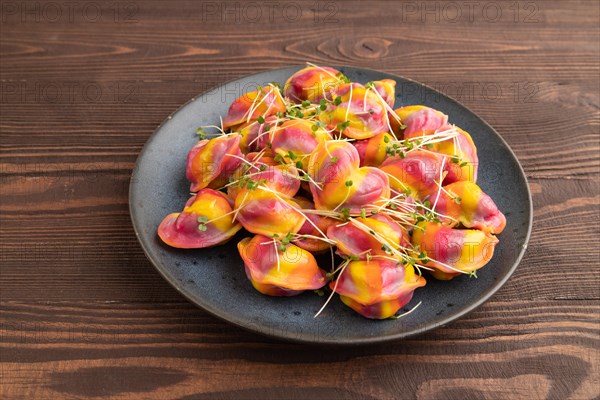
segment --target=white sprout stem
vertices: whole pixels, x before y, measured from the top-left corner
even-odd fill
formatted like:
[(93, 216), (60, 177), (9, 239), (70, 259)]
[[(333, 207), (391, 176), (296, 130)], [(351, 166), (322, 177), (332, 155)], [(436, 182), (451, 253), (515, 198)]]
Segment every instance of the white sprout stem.
[[(390, 204), (394, 204), (401, 208), (412, 209), (412, 207), (418, 205), (396, 200), (400, 196), (403, 194), (399, 194), (393, 198), (385, 201), (385, 203), (380, 207), (386, 207)], [(459, 222), (457, 220), (450, 216), (441, 213), (435, 210), (434, 207), (430, 208), (426, 206), (421, 202), (419, 202), (418, 206), (426, 210), (431, 212), (439, 217), (446, 219), (446, 218), (454, 221)], [(440, 186), (440, 189), (446, 193), (451, 197), (453, 195), (444, 188)], [(378, 212), (382, 211), (382, 209), (380, 208)], [(383, 211), (389, 211), (384, 209)]]
[(350, 219), (350, 223), (364, 232), (373, 235), (377, 241), (388, 247), (393, 254), (401, 258), (409, 258), (409, 256), (398, 251), (395, 247), (397, 246), (401, 248), (401, 246), (393, 244), (373, 230), (356, 219)]
[(279, 273), (280, 269), (280, 262), (279, 251), (278, 247), (277, 242), (274, 238), (273, 240), (273, 244), (275, 249), (276, 258), (277, 262), (277, 270)]
[[(316, 186), (318, 190), (322, 191), (324, 189), (320, 186), (324, 184), (319, 182), (318, 182), (313, 179), (308, 172), (305, 171), (301, 169), (298, 169), (299, 173), (301, 170), (304, 175), (310, 182), (311, 183)], [(302, 180), (304, 180), (300, 177), (299, 177), (296, 179)], [(291, 164), (286, 164), (289, 165)]]
[[(258, 136), (248, 143), (248, 146), (250, 146), (260, 139), (263, 136), (267, 134), (273, 134), (275, 133), (278, 126), (278, 122), (285, 121), (285, 119), (280, 118), (276, 120), (271, 123), (274, 123), (274, 129), (264, 130), (257, 135)], [(259, 122), (255, 121), (254, 120), (253, 124)], [(272, 140), (272, 137), (269, 139)]]
[(382, 104), (386, 113), (384, 114), (386, 119), (386, 122), (388, 126), (390, 134), (397, 140), (397, 138), (395, 134), (392, 129), (391, 124), (389, 120), (389, 116), (390, 114), (396, 119), (398, 123), (402, 123), (401, 122), (399, 117), (395, 112), (383, 98), (375, 88), (373, 91), (374, 93), (378, 98)]
[(454, 139), (454, 145), (455, 149), (458, 148), (458, 151), (461, 153), (459, 154), (463, 154), (462, 149), (460, 145), (460, 141), (458, 140), (458, 136), (460, 136), (460, 132), (457, 131), (457, 134), (455, 138)]
[(350, 108), (352, 105), (353, 90), (353, 86), (354, 85), (350, 84), (350, 94), (348, 102), (348, 107), (346, 108), (345, 121), (348, 121), (349, 114)]
[[(380, 255), (374, 255), (370, 257), (372, 258), (370, 259), (385, 259), (391, 261), (397, 262), (401, 262), (401, 260), (399, 260), (393, 257)], [(415, 267), (417, 267), (417, 269), (421, 269), (421, 268), (429, 271), (433, 271), (436, 269), (425, 266), (424, 265), (415, 263)]]
[(413, 226), (414, 222), (414, 219), (409, 219), (410, 215), (403, 213), (397, 212), (393, 210), (389, 210), (387, 209), (381, 213), (388, 215), (400, 220), (405, 224), (402, 225), (401, 223), (401, 225), (406, 227)]
[(331, 257), (331, 265), (332, 265), (331, 269), (332, 273), (335, 269), (335, 258), (334, 253), (333, 246), (329, 246), (330, 253)]
[(385, 109), (393, 116), (396, 121), (400, 123), (401, 121), (400, 117), (396, 114), (392, 107), (386, 102), (377, 90), (373, 90), (373, 91), (377, 97), (378, 96), (379, 98), (382, 102)]
[(424, 265), (415, 263), (415, 266), (419, 268), (420, 270), (421, 268), (429, 271), (435, 271), (435, 269), (430, 267), (428, 267)]
[(428, 257), (431, 261), (438, 264), (443, 267), (451, 270), (458, 273), (464, 274), (468, 274), (470, 272), (463, 271), (449, 265), (440, 261)]
[(259, 175), (265, 171), (258, 171), (260, 172), (255, 172), (247, 174), (242, 175), (240, 178), (225, 185), (218, 189), (220, 190), (221, 189), (228, 188), (229, 186), (233, 186), (239, 184), (239, 183), (242, 179), (257, 175)]
[(233, 157), (239, 159), (251, 167), (256, 169), (260, 170), (260, 168), (256, 166), (254, 162), (251, 162), (247, 160), (243, 157), (238, 156), (233, 154), (227, 154), (227, 156)]
[(269, 113), (273, 106), (277, 101), (278, 97), (284, 104), (285, 102), (278, 88), (277, 88), (271, 84), (268, 85), (271, 87), (271, 92), (270, 90), (269, 94), (273, 94), (274, 98), (273, 99), (268, 105), (267, 109), (264, 114), (265, 115), (269, 115)]
[(416, 305), (410, 310), (402, 314), (395, 316), (394, 316), (391, 318), (398, 319), (402, 318), (410, 314), (419, 307), (422, 303), (422, 301), (418, 301), (420, 302)]
[(216, 129), (220, 131), (218, 135), (216, 136), (213, 134), (206, 133), (206, 134), (214, 137), (227, 136), (236, 134), (238, 133), (234, 132), (227, 133), (223, 130), (222, 126), (212, 125), (205, 125), (200, 127), (203, 129), (209, 128), (213, 128)]
[[(257, 93), (251, 105), (243, 116), (242, 119), (246, 118), (246, 123), (248, 123), (251, 119), (254, 112), (257, 108), (256, 102), (257, 102), (260, 96), (259, 95), (260, 90), (257, 89)], [(264, 95), (261, 101), (261, 103), (264, 99)]]
[(332, 245), (336, 243), (336, 242), (330, 239), (317, 236), (308, 234), (294, 234), (294, 239), (292, 240), (303, 239), (310, 239), (319, 240), (327, 243)]
[[(383, 209), (385, 208), (391, 203), (404, 196), (406, 196), (402, 193), (399, 193), (399, 194), (389, 199), (385, 199), (381, 201), (383, 204), (377, 208), (378, 213), (379, 212)], [(410, 203), (403, 202), (402, 203), (408, 204)]]
[[(273, 93), (273, 89), (271, 86), (268, 93), (262, 93), (262, 88), (261, 90), (257, 90), (257, 94), (251, 106), (247, 112), (244, 116), (245, 118), (247, 114), (247, 116), (246, 123), (250, 122), (254, 113), (262, 103), (266, 100), (267, 96)], [(259, 97), (259, 93), (263, 95), (262, 96), (261, 100), (257, 103), (256, 102)], [(273, 102), (270, 102), (272, 103), (268, 105), (268, 107), (267, 112), (271, 107)]]
[(442, 186), (441, 189), (444, 193), (446, 193), (449, 197), (454, 198), (457, 196), (455, 194), (450, 192)]
[(337, 209), (341, 207), (348, 199), (351, 191), (351, 187), (347, 186), (346, 185), (347, 190), (346, 194), (344, 198), (332, 211), (337, 211)]
[(433, 138), (446, 137), (444, 140), (457, 136), (459, 134), (455, 126), (451, 126), (450, 128), (443, 131), (437, 132), (437, 131), (432, 134), (426, 135), (415, 136), (407, 139), (410, 141), (413, 141), (421, 139), (428, 139)]
[(419, 206), (431, 212), (439, 218), (442, 219), (448, 219), (454, 221), (452, 222), (457, 222), (459, 221), (450, 216), (440, 213), (433, 209), (428, 208), (422, 204)]
[(325, 85), (323, 81), (322, 76), (319, 76), (319, 80), (321, 84), (320, 87), (322, 94), (323, 98), (326, 98), (327, 96), (327, 94), (325, 90)]
[(340, 274), (336, 280), (335, 281), (334, 288), (333, 288), (331, 293), (328, 297), (326, 301), (321, 308), (314, 316), (313, 318), (317, 318), (322, 312), (326, 307), (333, 297), (336, 292), (340, 279), (340, 277), (343, 273), (350, 262), (350, 260), (346, 260), (343, 264), (344, 265), (341, 269)]
[(390, 173), (383, 171), (388, 177), (394, 180), (400, 184), (404, 189), (404, 190), (408, 189), (408, 186), (398, 178), (393, 175)]
[(442, 160), (440, 170), (440, 176), (438, 186), (439, 186), (439, 190), (437, 191), (435, 200), (433, 205), (432, 208), (435, 209), (439, 200), (440, 194), (442, 190), (443, 172), (444, 167), (446, 158), (442, 158)]
[(239, 211), (242, 209), (249, 194), (249, 193), (247, 190), (239, 206), (236, 208), (234, 216), (232, 220), (233, 221), (235, 221), (237, 218)]
[(306, 62), (307, 65), (317, 68), (337, 80), (341, 80), (340, 78), (329, 71), (320, 66), (314, 64), (309, 62)]
[(440, 142), (449, 140), (455, 138), (458, 134), (454, 127), (452, 128), (441, 132), (437, 132), (431, 135), (425, 135), (413, 137), (407, 140), (412, 141), (422, 140), (419, 144), (409, 149), (404, 146), (402, 141), (395, 141), (395, 144), (400, 144), (403, 151), (408, 152), (417, 150), (428, 151), (422, 147)]
[(343, 217), (341, 213), (335, 212), (328, 210), (305, 209), (303, 210), (307, 214), (312, 214), (321, 216), (328, 217), (340, 220), (344, 218)]
[[(215, 221), (223, 218), (227, 216), (236, 212), (237, 211), (233, 210), (229, 212), (228, 212), (205, 222), (202, 224), (207, 225)], [(232, 223), (235, 222), (235, 216), (232, 220)]]

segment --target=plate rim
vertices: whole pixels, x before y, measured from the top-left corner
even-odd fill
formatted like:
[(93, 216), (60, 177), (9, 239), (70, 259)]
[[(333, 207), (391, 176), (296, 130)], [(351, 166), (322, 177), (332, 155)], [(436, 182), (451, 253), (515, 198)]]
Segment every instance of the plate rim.
[(410, 338), (444, 326), (468, 315), (496, 294), (514, 273), (521, 262), (528, 247), (533, 227), (533, 201), (530, 186), (524, 169), (513, 150), (500, 133), (478, 114), (462, 103), (448, 95), (416, 80), (392, 73), (363, 67), (345, 65), (341, 66), (334, 65), (330, 67), (340, 70), (347, 68), (378, 74), (386, 74), (425, 88), (444, 97), (474, 116), (497, 136), (508, 151), (516, 164), (525, 184), (529, 215), (526, 236), (518, 255), (514, 262), (503, 277), (495, 281), (493, 285), (466, 308), (439, 321), (411, 331), (397, 333), (383, 336), (356, 338), (337, 340), (319, 338), (315, 340), (309, 340), (299, 336), (287, 336), (279, 335), (267, 329), (262, 330), (246, 326), (223, 315), (212, 307), (199, 304), (188, 291), (175, 279), (167, 275), (158, 261), (153, 259), (146, 245), (142, 239), (135, 219), (138, 209), (132, 207), (136, 183), (135, 177), (139, 170), (138, 167), (144, 155), (162, 127), (184, 108), (201, 96), (224, 86), (242, 79), (255, 77), (268, 72), (276, 73), (297, 68), (302, 69), (307, 65), (297, 64), (272, 69), (268, 69), (248, 75), (242, 75), (219, 84), (193, 97), (181, 105), (161, 122), (146, 140), (136, 159), (130, 178), (128, 197), (128, 206), (131, 222), (138, 242), (142, 248), (145, 256), (164, 279), (181, 294), (184, 298), (195, 306), (228, 323), (248, 331), (279, 340), (289, 342), (318, 345), (338, 345), (343, 346), (381, 343)]

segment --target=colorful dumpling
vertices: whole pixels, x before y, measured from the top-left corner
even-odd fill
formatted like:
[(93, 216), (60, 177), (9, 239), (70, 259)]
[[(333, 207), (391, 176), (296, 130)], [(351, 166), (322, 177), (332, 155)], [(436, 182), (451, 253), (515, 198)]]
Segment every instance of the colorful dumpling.
[(367, 90), (363, 85), (356, 83), (341, 84), (332, 94), (334, 102), (329, 104), (326, 110), (319, 114), (319, 120), (325, 125), (328, 130), (334, 130), (350, 138), (357, 139), (366, 139), (389, 130), (389, 124), (386, 107), (378, 96), (371, 90)]
[(304, 226), (305, 219), (298, 204), (291, 199), (282, 196), (260, 187), (251, 190), (243, 189), (236, 197), (235, 202), (236, 218), (242, 225), (247, 230), (253, 233), (270, 237), (274, 235), (285, 236), (289, 233), (297, 233)]
[(313, 255), (309, 252), (292, 244), (285, 245), (285, 251), (280, 251), (280, 244), (273, 239), (260, 235), (256, 235), (252, 239), (246, 238), (238, 243), (238, 250), (244, 262), (246, 273), (254, 288), (264, 294), (274, 296), (291, 296), (299, 294), (305, 290), (315, 290), (324, 286), (327, 281), (325, 271), (319, 268)]
[(158, 236), (169, 246), (186, 249), (193, 248), (205, 248), (224, 243), (239, 231), (242, 226), (233, 220), (232, 208), (228, 200), (222, 193), (207, 188), (202, 190), (189, 199), (181, 213), (173, 213), (164, 218), (158, 228)]
[(286, 106), (283, 98), (279, 90), (276, 86), (262, 87), (255, 91), (244, 94), (235, 100), (230, 106), (227, 114), (223, 119), (223, 129), (226, 129), (237, 126), (243, 123), (248, 123), (261, 117), (266, 118), (277, 113), (286, 111)]
[(308, 158), (320, 142), (332, 139), (329, 133), (312, 122), (304, 120), (289, 120), (281, 124), (273, 133), (271, 139), (271, 149), (289, 162), (307, 164)]
[(296, 195), (300, 187), (300, 180), (298, 172), (295, 166), (278, 164), (273, 166), (260, 163), (256, 163), (250, 166), (246, 164), (242, 165), (232, 177), (233, 182), (230, 183), (227, 189), (228, 198), (235, 200), (239, 193), (246, 188), (251, 188), (254, 186), (263, 185), (275, 191), (283, 197), (290, 198)]
[(327, 232), (328, 238), (335, 241), (339, 255), (355, 257), (361, 260), (366, 260), (371, 257), (376, 256), (380, 256), (393, 257), (392, 251), (401, 252), (409, 243), (408, 233), (395, 221), (391, 217), (381, 214), (376, 214), (366, 218), (359, 218), (353, 219), (346, 223), (339, 222), (330, 226)]
[(362, 208), (372, 208), (385, 202), (389, 199), (390, 193), (388, 177), (381, 170), (371, 167), (359, 167), (359, 156), (356, 148), (346, 141), (327, 141), (319, 144), (309, 159), (308, 170), (314, 182), (310, 182), (310, 189), (316, 208), (322, 210), (336, 210), (347, 208), (353, 213), (360, 212)]
[(220, 187), (227, 183), (229, 177), (237, 169), (241, 162), (243, 155), (239, 150), (240, 136), (235, 134), (217, 136), (209, 140), (202, 140), (195, 145), (188, 154), (186, 165), (186, 177), (191, 183), (190, 192), (196, 192), (208, 186), (215, 188)]
[(469, 181), (476, 182), (478, 170), (478, 159), (476, 147), (470, 135), (465, 131), (457, 127), (453, 127), (459, 135), (453, 139), (439, 142), (434, 145), (435, 151), (448, 156), (449, 160), (446, 165), (447, 174), (443, 184), (448, 184), (460, 181)]
[(309, 66), (293, 74), (286, 82), (284, 88), (284, 96), (299, 104), (306, 100), (316, 103), (322, 99), (327, 97), (329, 92), (340, 84), (344, 82), (343, 77), (339, 71), (329, 67), (323, 67)]
[(404, 157), (396, 156), (387, 158), (379, 168), (389, 177), (390, 187), (395, 191), (399, 193), (403, 192), (413, 197), (419, 201), (437, 192), (445, 174), (442, 163), (443, 157), (435, 153), (421, 150), (417, 150), (407, 153)]
[(379, 169), (372, 167), (362, 167), (352, 171), (349, 175), (339, 177), (339, 178), (323, 185), (322, 189), (318, 189), (314, 184), (310, 186), (313, 196), (316, 208), (322, 210), (340, 210), (346, 208), (352, 213), (359, 213), (363, 208), (369, 210), (386, 203), (390, 196), (390, 191), (388, 177)]
[(388, 132), (384, 133), (381, 133), (371, 138), (363, 140), (358, 140), (353, 143), (359, 153), (360, 161), (360, 166), (368, 166), (379, 167), (388, 156), (386, 149), (393, 138)]
[(330, 283), (330, 288), (340, 295), (342, 302), (365, 317), (375, 319), (384, 319), (393, 316), (397, 311), (411, 300), (414, 290), (427, 284), (425, 279), (417, 274), (411, 265), (400, 265), (394, 262), (385, 260), (372, 260), (370, 261), (353, 261), (348, 264), (336, 281)]
[(320, 143), (311, 154), (307, 168), (312, 181), (324, 184), (338, 180), (343, 176), (348, 175), (355, 169), (359, 168), (360, 160), (358, 152), (349, 142), (342, 140), (333, 140)]
[(444, 216), (450, 218), (468, 228), (474, 228), (492, 234), (498, 234), (502, 232), (506, 225), (506, 218), (493, 201), (478, 185), (470, 181), (461, 181), (450, 184), (444, 187), (435, 206), (435, 211)]
[(485, 266), (491, 259), (498, 240), (495, 236), (479, 230), (469, 229), (453, 229), (440, 223), (428, 222), (419, 222), (413, 231), (411, 242), (413, 246), (417, 246), (419, 252), (425, 251), (429, 261), (423, 265), (436, 269), (432, 274), (436, 279), (449, 280), (462, 273), (471, 273)]
[(242, 153), (246, 154), (250, 152), (255, 152), (265, 147), (265, 145), (270, 141), (269, 136), (279, 119), (275, 116), (270, 116), (265, 118), (263, 124), (257, 121), (253, 121), (240, 125), (238, 129), (241, 137), (239, 146)]
[(405, 128), (401, 129), (400, 124), (392, 118), (394, 131), (398, 134), (402, 134), (404, 139), (408, 139), (423, 136), (427, 136), (441, 130), (447, 125), (448, 119), (447, 115), (428, 107), (420, 105), (410, 105), (395, 110), (396, 115), (400, 118), (401, 123)]

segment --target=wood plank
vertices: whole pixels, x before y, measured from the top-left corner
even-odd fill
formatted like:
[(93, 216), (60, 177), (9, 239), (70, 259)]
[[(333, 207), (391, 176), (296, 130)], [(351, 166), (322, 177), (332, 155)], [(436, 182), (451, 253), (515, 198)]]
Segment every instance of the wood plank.
[(338, 399), (353, 397), (380, 399), (449, 397), (518, 398), (591, 398), (598, 393), (600, 357), (597, 317), (600, 307), (599, 301), (494, 301), (489, 302), (468, 317), (418, 338), (381, 345), (350, 348), (316, 348), (276, 342), (244, 331), (210, 317), (187, 303), (43, 302), (4, 302), (2, 344), (4, 396), (24, 395), (39, 398), (72, 398), (101, 395), (127, 399), (139, 396), (146, 398), (279, 398), (283, 396), (300, 399), (309, 396)]

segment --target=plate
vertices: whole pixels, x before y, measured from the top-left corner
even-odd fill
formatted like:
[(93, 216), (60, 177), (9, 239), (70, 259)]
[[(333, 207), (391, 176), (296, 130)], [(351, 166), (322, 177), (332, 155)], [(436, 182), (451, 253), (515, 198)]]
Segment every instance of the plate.
[(414, 297), (405, 309), (422, 302), (417, 310), (397, 320), (371, 320), (362, 317), (334, 298), (318, 318), (313, 318), (326, 299), (310, 292), (287, 298), (265, 296), (255, 290), (246, 277), (236, 244), (244, 234), (239, 234), (226, 244), (210, 249), (186, 250), (174, 249), (161, 242), (156, 233), (158, 225), (167, 214), (181, 210), (189, 197), (189, 184), (185, 176), (185, 162), (188, 151), (198, 139), (195, 132), (199, 126), (218, 125), (220, 116), (226, 115), (230, 103), (242, 94), (273, 81), (283, 83), (302, 66), (273, 70), (232, 81), (190, 100), (161, 124), (146, 143), (137, 161), (130, 184), (129, 207), (135, 232), (148, 258), (164, 278), (191, 302), (220, 318), (246, 329), (277, 338), (307, 343), (336, 344), (362, 344), (395, 340), (416, 335), (447, 324), (475, 309), (492, 296), (508, 279), (515, 270), (525, 251), (532, 227), (532, 202), (524, 171), (508, 145), (496, 131), (473, 112), (456, 101), (420, 83), (390, 74), (361, 68), (335, 67), (353, 81), (364, 83), (374, 80), (393, 79), (397, 81), (396, 107), (414, 104), (423, 104), (444, 112), (452, 122), (470, 133), (477, 147), (480, 161), (478, 183), (492, 198), (507, 217), (507, 227), (499, 237), (500, 242), (490, 263), (479, 271), (476, 279), (464, 275), (447, 282), (428, 279), (426, 286), (415, 291)]

